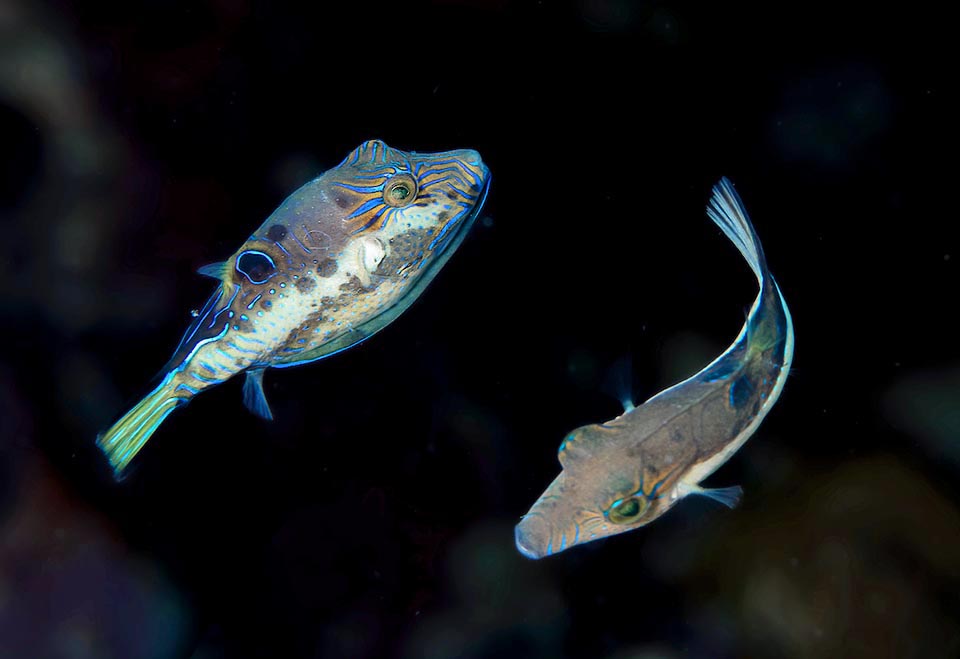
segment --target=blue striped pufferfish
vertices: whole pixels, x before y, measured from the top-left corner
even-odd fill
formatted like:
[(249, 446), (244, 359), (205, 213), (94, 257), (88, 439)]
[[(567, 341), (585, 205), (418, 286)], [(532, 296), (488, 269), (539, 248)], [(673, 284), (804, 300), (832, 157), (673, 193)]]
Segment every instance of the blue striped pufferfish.
[(265, 368), (284, 368), (312, 362), (349, 348), (379, 331), (409, 307), (459, 246), (483, 205), (491, 176), (476, 150), (459, 150), (427, 154), (397, 150), (378, 140), (370, 140), (353, 150), (340, 164), (293, 192), (228, 260), (203, 267), (199, 272), (219, 280), (219, 285), (185, 333), (156, 388), (97, 439), (118, 479), (163, 420), (202, 391), (245, 371), (243, 398), (247, 408), (262, 418), (273, 418), (262, 388)]

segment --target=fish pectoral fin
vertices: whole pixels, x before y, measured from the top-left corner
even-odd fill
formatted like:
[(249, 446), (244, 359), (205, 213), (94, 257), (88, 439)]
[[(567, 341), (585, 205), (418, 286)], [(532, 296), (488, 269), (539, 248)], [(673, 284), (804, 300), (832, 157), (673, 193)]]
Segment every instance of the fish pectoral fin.
[(229, 268), (228, 263), (224, 261), (207, 264), (197, 269), (198, 274), (222, 281), (225, 281)]
[(247, 371), (243, 389), (243, 401), (246, 408), (254, 414), (266, 420), (272, 420), (273, 416), (265, 395), (263, 388), (263, 379), (264, 367)]
[(738, 505), (742, 498), (743, 492), (742, 487), (738, 486), (734, 486), (723, 488), (703, 488), (696, 484), (686, 483), (681, 481), (677, 487), (677, 492), (680, 497), (691, 495), (695, 495), (704, 496), (714, 500), (732, 509)]

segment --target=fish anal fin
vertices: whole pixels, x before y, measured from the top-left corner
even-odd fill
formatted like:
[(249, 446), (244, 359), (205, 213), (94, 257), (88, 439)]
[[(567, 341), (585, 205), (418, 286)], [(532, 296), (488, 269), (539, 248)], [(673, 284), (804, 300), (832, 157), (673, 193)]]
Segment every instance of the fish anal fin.
[(265, 395), (263, 388), (263, 378), (264, 368), (250, 369), (246, 373), (246, 377), (243, 388), (243, 401), (246, 408), (255, 415), (267, 420), (272, 420), (273, 416)]
[(722, 488), (704, 488), (698, 485), (681, 481), (677, 487), (677, 492), (681, 497), (689, 495), (696, 495), (706, 497), (718, 502), (731, 509), (735, 508), (741, 501), (743, 494), (742, 486), (734, 486)]

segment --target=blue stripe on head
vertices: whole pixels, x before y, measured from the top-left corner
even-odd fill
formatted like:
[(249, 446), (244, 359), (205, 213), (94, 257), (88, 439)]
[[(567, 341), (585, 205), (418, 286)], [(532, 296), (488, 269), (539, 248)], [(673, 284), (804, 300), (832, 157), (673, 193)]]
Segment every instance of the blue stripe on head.
[(384, 204), (383, 200), (379, 198), (375, 199), (372, 199), (363, 204), (354, 211), (354, 212), (347, 216), (347, 219), (352, 219), (367, 212), (378, 206)]
[[(383, 191), (385, 183), (381, 183), (380, 185), (372, 186), (358, 186), (340, 182), (336, 182), (332, 185), (360, 193), (369, 194)], [(369, 177), (372, 178), (382, 178), (379, 176), (375, 177)], [(366, 177), (357, 177), (361, 179)]]
[(381, 204), (382, 206), (365, 224), (352, 232), (352, 234), (363, 233), (361, 232), (365, 231), (370, 228), (387, 209), (387, 207), (385, 204)]

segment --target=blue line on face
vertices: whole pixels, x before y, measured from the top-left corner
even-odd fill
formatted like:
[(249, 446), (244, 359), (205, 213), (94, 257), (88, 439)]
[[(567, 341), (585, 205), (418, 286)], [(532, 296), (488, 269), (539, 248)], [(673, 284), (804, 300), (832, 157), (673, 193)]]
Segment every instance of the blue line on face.
[[(289, 234), (294, 241), (308, 254), (313, 252), (296, 236), (295, 231), (291, 231)], [(306, 227), (303, 228), (306, 230)]]
[(647, 496), (648, 500), (653, 500), (661, 497), (663, 494), (657, 494), (658, 490), (666, 481), (666, 477), (655, 484), (651, 491)]
[(440, 242), (451, 227), (459, 221), (470, 208), (468, 204), (461, 202), (457, 203), (464, 208), (446, 223), (442, 229), (428, 246), (428, 249), (433, 250), (438, 242)]
[(356, 209), (354, 212), (347, 216), (347, 219), (352, 219), (356, 216), (361, 215), (371, 210), (384, 203), (382, 199), (374, 199), (366, 202)]
[(420, 187), (421, 190), (425, 190), (435, 185), (440, 184), (446, 181), (450, 180), (451, 177), (447, 176), (430, 182), (425, 184)]
[[(333, 183), (334, 186), (341, 187), (355, 192), (367, 194), (368, 193), (382, 192), (384, 188), (385, 183), (375, 186), (357, 186), (349, 184), (336, 182), (338, 183)], [(368, 177), (360, 176), (356, 178), (382, 178), (382, 175), (377, 175)]]
[[(352, 232), (352, 234), (360, 233), (366, 230), (373, 225), (382, 214), (387, 210), (387, 206), (384, 204), (382, 208), (378, 212), (374, 214), (372, 218), (366, 222), (363, 226)], [(381, 201), (376, 203), (382, 203)]]
[(479, 177), (472, 171), (469, 168), (461, 166), (462, 171), (469, 176), (472, 180), (474, 185), (478, 187), (481, 185), (481, 181)]

